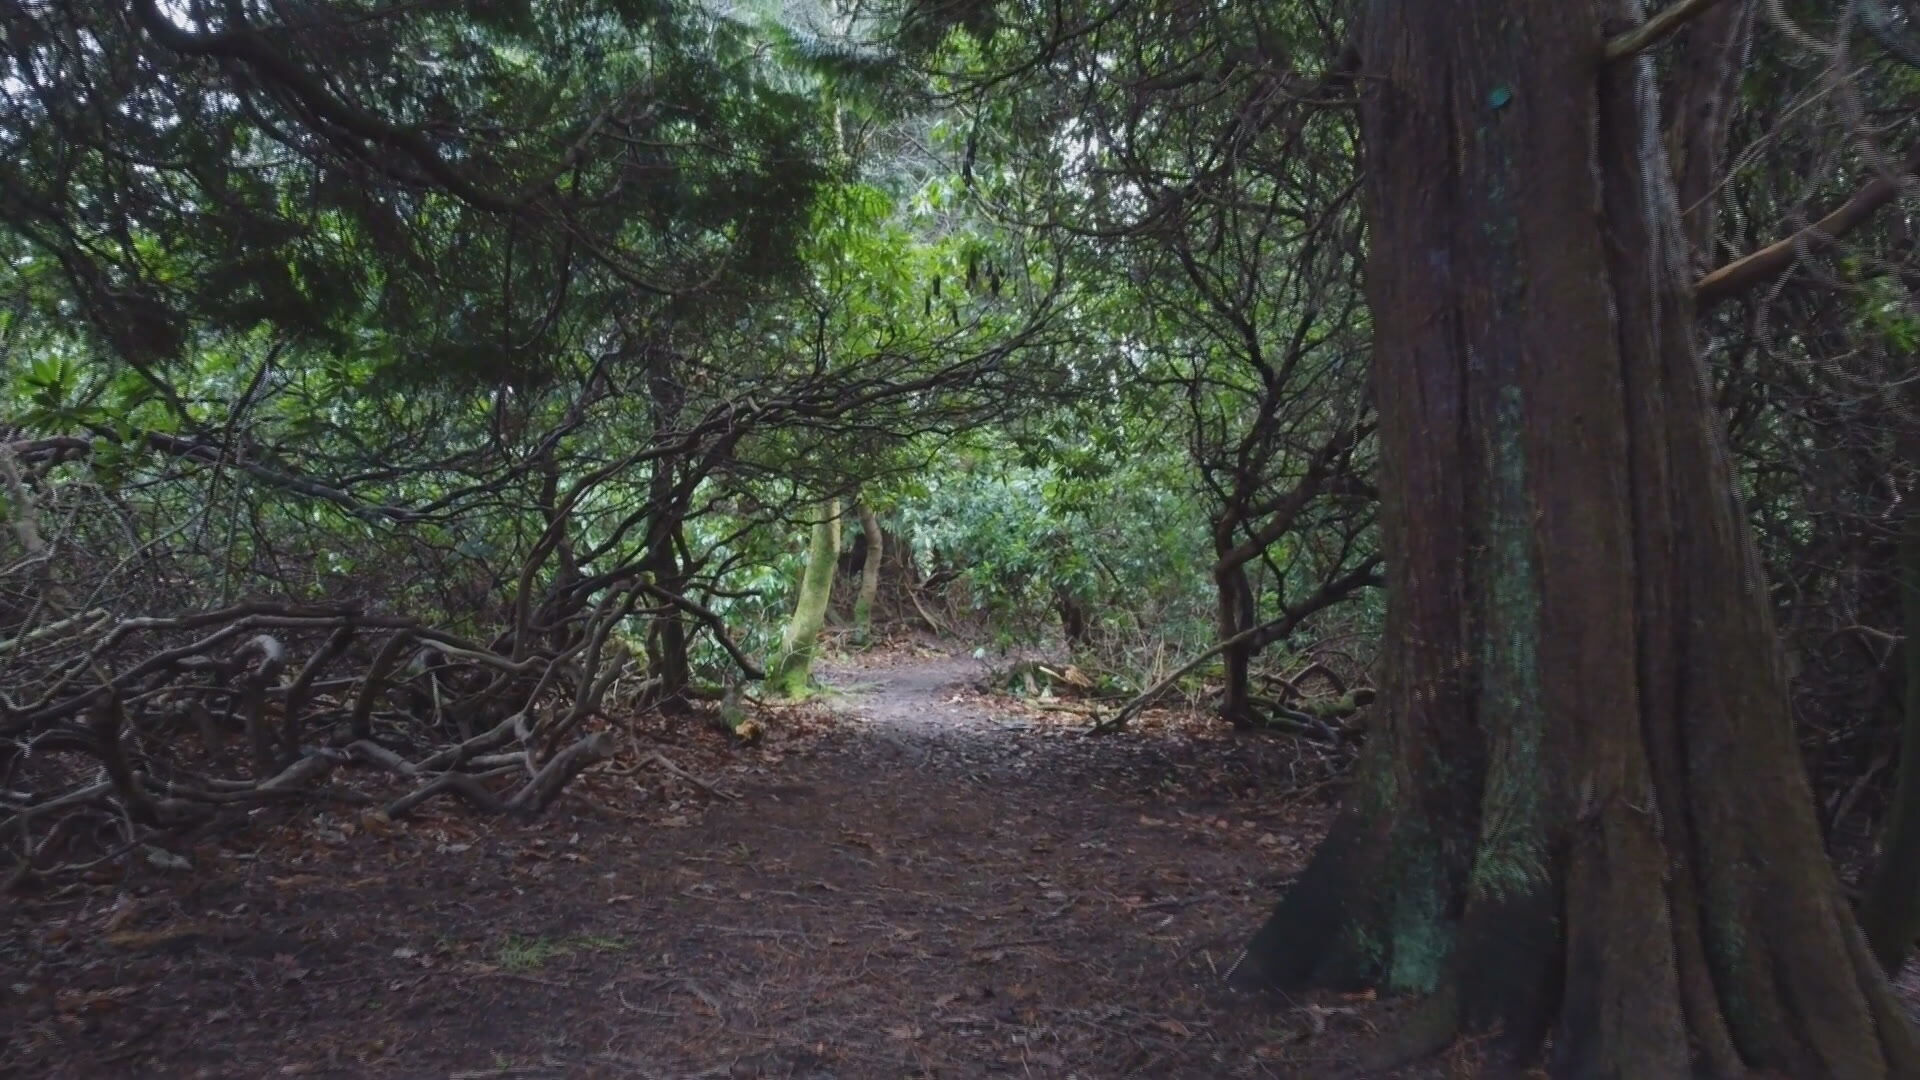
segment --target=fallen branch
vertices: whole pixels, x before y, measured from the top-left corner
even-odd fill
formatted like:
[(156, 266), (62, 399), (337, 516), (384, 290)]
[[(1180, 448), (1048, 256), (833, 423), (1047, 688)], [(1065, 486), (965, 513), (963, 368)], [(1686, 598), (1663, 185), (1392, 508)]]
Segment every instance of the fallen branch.
[(491, 813), (530, 817), (544, 811), (566, 786), (583, 770), (612, 756), (616, 745), (613, 736), (606, 732), (596, 732), (577, 741), (558, 753), (515, 793), (503, 799), (487, 789), (481, 781), (520, 770), (521, 765), (511, 764), (478, 774), (446, 772), (420, 788), (389, 803), (384, 810), (388, 817), (398, 819), (440, 793), (453, 793), (476, 808)]
[(908, 595), (916, 610), (927, 625), (936, 635), (943, 637), (947, 635), (946, 629), (927, 609), (922, 603), (916, 590), (909, 589)]
[(1292, 616), (1286, 615), (1260, 625), (1249, 628), (1217, 643), (1165, 677), (1127, 703), (1109, 719), (1101, 721), (1088, 730), (1088, 734), (1099, 735), (1117, 731), (1181, 680), (1226, 650), (1256, 638), (1271, 629), (1288, 621)]
[(639, 765), (653, 764), (699, 789), (715, 797), (730, 801), (738, 801), (739, 795), (727, 792), (685, 771), (666, 758), (663, 754), (655, 752), (640, 760)]

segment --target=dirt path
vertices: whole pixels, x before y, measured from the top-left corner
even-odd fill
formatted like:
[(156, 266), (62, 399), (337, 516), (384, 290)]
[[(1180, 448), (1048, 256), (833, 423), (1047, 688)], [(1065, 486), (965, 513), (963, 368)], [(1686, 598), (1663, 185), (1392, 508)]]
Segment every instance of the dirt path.
[[(540, 824), (483, 828), (453, 808), (399, 829), (349, 817), (262, 822), (198, 843), (192, 872), (149, 875), (134, 892), (103, 884), (74, 895), (12, 904), (5, 926), (0, 1075), (242, 1077), (1202, 1077), (1325, 1076), (1361, 1022), (1340, 1008), (1316, 1012), (1227, 994), (1217, 977), (1311, 843), (1321, 811), (1289, 803), (1287, 743), (1167, 732), (1093, 740), (970, 689), (975, 662), (917, 651), (829, 670), (838, 717), (773, 722), (768, 742), (706, 769), (738, 801), (713, 801), (653, 770), (596, 777)], [(716, 754), (711, 735), (684, 723), (667, 733), (682, 764)]]

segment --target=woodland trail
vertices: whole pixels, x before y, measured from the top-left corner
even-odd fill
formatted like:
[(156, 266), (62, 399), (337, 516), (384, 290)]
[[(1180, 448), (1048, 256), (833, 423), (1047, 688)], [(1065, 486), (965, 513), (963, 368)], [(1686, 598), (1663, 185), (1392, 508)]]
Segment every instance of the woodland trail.
[(1187, 1077), (1327, 1077), (1367, 1027), (1348, 1003), (1296, 1004), (1229, 994), (1218, 977), (1318, 834), (1325, 809), (1287, 790), (1296, 751), (1285, 740), (1234, 738), (1200, 727), (1097, 739), (969, 687), (981, 665), (920, 647), (827, 668), (833, 711), (774, 718), (762, 748), (715, 751), (716, 735), (684, 721), (660, 734), (669, 757), (739, 798), (717, 801), (649, 767), (591, 777), (546, 819), (529, 825), (487, 824), (451, 807), (398, 827), (338, 814), (330, 823), (291, 818), (200, 837), (187, 854), (196, 868), (11, 904), (4, 935), (0, 1075), (238, 1077)]

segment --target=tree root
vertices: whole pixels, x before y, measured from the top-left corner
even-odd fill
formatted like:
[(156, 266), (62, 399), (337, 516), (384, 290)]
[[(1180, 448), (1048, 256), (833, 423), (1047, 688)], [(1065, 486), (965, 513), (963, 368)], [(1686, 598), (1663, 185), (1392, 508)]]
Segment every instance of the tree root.
[[(81, 867), (70, 858), (48, 867), (46, 840), (108, 821), (127, 846), (155, 833), (191, 827), (230, 807), (306, 801), (378, 805), (399, 816), (444, 793), (486, 812), (530, 816), (547, 808), (580, 772), (613, 754), (614, 736), (580, 734), (630, 660), (614, 632), (644, 590), (630, 580), (572, 618), (583, 623), (575, 642), (523, 641), (507, 636), (486, 645), (434, 629), (407, 617), (371, 614), (347, 605), (314, 606), (258, 599), (180, 615), (118, 618), (96, 611), (13, 629), (0, 653), (16, 686), (0, 696), (0, 760), (13, 778), (0, 805), (0, 834), (31, 875), (44, 878)], [(328, 783), (340, 765), (367, 764), (403, 780), (398, 799)], [(406, 659), (415, 647), (435, 687), (456, 687), (444, 710), (436, 691), (432, 714), (410, 715), (406, 695), (420, 674)], [(326, 681), (321, 676), (349, 656), (351, 644), (375, 634), (357, 670)], [(205, 761), (182, 756), (183, 742), (199, 742)], [(711, 785), (681, 772), (689, 783), (727, 799)], [(518, 789), (497, 794), (505, 778), (518, 775)], [(458, 738), (441, 734), (453, 718), (460, 722)], [(0, 879), (25, 879), (8, 864)], [(227, 760), (237, 733), (239, 761)]]
[(571, 744), (553, 757), (518, 790), (504, 799), (492, 793), (481, 782), (483, 778), (516, 771), (520, 766), (510, 764), (482, 774), (445, 772), (419, 788), (390, 802), (383, 810), (388, 817), (397, 819), (411, 812), (425, 802), (440, 794), (454, 794), (474, 808), (490, 813), (530, 817), (546, 810), (569, 782), (585, 769), (612, 756), (616, 745), (613, 736), (606, 732), (596, 732)]
[(1461, 1011), (1457, 992), (1449, 987), (1443, 987), (1413, 1007), (1397, 1027), (1361, 1054), (1352, 1072), (1345, 1074), (1353, 1080), (1363, 1080), (1435, 1057), (1457, 1043), (1461, 1032)]

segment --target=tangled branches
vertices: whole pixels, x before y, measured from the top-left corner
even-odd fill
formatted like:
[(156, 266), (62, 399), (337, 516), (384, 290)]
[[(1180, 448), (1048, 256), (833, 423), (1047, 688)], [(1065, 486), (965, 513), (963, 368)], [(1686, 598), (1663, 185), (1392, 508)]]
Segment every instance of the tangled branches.
[[(612, 591), (587, 615), (585, 630), (571, 646), (518, 659), (403, 618), (355, 611), (252, 602), (170, 618), (139, 617), (111, 621), (101, 610), (65, 617), (0, 645), (0, 662), (19, 697), (4, 702), (4, 744), (0, 744), (0, 819), (12, 881), (55, 872), (79, 856), (108, 857), (130, 850), (151, 831), (203, 822), (223, 810), (302, 798), (372, 805), (397, 818), (443, 792), (490, 813), (535, 814), (547, 808), (571, 779), (615, 750), (609, 731), (581, 732), (632, 659), (607, 641), (614, 624), (632, 612), (639, 589)], [(401, 781), (397, 795), (330, 783), (342, 766), (363, 766)]]
[[(711, 620), (724, 649), (749, 664), (707, 607), (688, 593), (696, 572), (667, 573), (612, 543), (601, 566), (569, 539), (585, 527), (574, 509), (590, 499), (659, 530), (658, 500), (618, 503), (620, 469), (598, 466), (566, 485), (552, 456), (537, 469), (485, 466), (472, 496), (493, 518), (450, 517), (470, 528), (529, 521), (532, 539), (463, 557), (460, 547), (436, 540), (417, 507), (369, 517), (344, 489), (257, 463), (270, 455), (195, 439), (145, 440), (149, 449), (168, 451), (122, 477), (103, 479), (98, 438), (0, 439), (0, 486), (10, 538), (0, 546), (0, 876), (12, 885), (130, 856), (157, 835), (272, 803), (357, 803), (399, 817), (444, 794), (489, 814), (534, 815), (546, 809), (579, 773), (615, 752), (615, 736), (596, 720), (611, 700), (644, 698), (666, 682), (633, 656), (631, 624)], [(516, 507), (516, 485), (532, 489)]]

